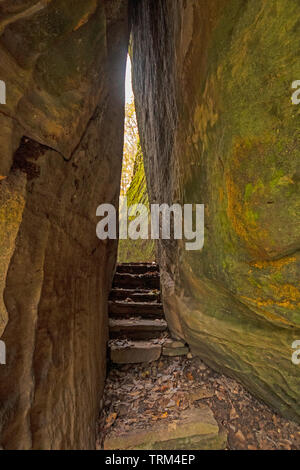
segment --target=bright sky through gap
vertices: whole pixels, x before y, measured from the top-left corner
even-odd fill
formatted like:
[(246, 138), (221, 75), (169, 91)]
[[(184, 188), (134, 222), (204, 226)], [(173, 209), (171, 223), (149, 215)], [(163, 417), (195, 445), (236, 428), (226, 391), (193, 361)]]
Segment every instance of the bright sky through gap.
[(126, 76), (125, 89), (126, 103), (128, 103), (132, 102), (133, 98), (132, 81), (131, 62), (129, 55), (127, 57)]

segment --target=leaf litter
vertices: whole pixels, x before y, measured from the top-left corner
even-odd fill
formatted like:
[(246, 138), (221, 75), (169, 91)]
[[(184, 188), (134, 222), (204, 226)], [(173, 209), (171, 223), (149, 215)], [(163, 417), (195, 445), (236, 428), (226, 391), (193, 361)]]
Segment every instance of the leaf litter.
[(158, 361), (148, 364), (125, 365), (121, 366), (112, 365), (107, 378), (104, 394), (102, 411), (98, 424), (98, 431), (97, 448), (101, 449), (106, 435), (120, 435), (127, 431), (151, 428), (154, 422), (160, 421), (169, 422), (179, 418), (182, 411), (205, 404), (210, 407), (220, 428), (228, 432), (228, 449), (237, 450), (300, 450), (300, 426), (281, 417), (265, 404), (256, 399), (241, 385), (237, 381), (215, 372), (196, 357), (191, 359), (184, 357), (161, 357)]

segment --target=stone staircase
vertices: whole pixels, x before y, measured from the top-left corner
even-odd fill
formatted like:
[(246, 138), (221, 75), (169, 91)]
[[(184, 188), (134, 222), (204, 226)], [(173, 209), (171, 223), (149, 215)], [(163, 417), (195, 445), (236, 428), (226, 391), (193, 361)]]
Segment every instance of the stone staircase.
[(109, 326), (110, 336), (109, 349), (112, 362), (119, 364), (150, 362), (157, 360), (161, 356), (163, 343), (168, 335), (167, 324), (164, 317), (163, 306), (161, 302), (159, 266), (154, 263), (150, 264), (144, 263), (132, 263), (128, 264), (118, 264), (109, 301)]
[[(125, 366), (127, 372), (131, 368), (141, 372), (145, 366), (148, 370), (148, 363), (155, 363), (149, 367), (148, 375), (138, 374), (133, 374), (134, 382), (126, 384), (129, 390), (136, 388), (136, 392), (132, 395), (126, 389), (125, 396), (118, 402), (125, 401), (128, 392), (128, 405), (135, 406), (136, 414), (131, 425), (122, 421), (122, 410), (112, 412), (106, 419), (106, 423), (112, 416), (115, 421), (105, 436), (103, 446), (105, 450), (198, 450), (222, 449), (226, 447), (227, 436), (224, 431), (220, 430), (212, 411), (207, 405), (199, 403), (196, 408), (193, 403), (190, 409), (180, 408), (180, 399), (177, 404), (174, 397), (174, 405), (171, 399), (177, 392), (176, 384), (173, 395), (169, 395), (169, 404), (165, 405), (162, 398), (161, 407), (157, 416), (150, 405), (148, 410), (153, 419), (148, 422), (140, 420), (140, 390), (144, 390), (147, 397), (147, 390), (153, 386), (153, 399), (157, 399), (158, 390), (165, 387), (161, 394), (167, 393), (171, 376), (167, 379), (168, 385), (161, 383), (162, 375), (158, 367), (163, 367), (164, 363), (172, 364), (173, 358), (180, 356), (192, 356), (187, 345), (181, 341), (170, 337), (164, 315), (160, 291), (160, 276), (158, 264), (118, 264), (109, 301), (110, 358), (113, 363), (120, 364), (112, 369), (122, 371), (122, 364), (137, 364), (133, 366)], [(201, 389), (197, 394), (196, 401), (207, 397), (207, 391)], [(169, 405), (177, 410), (173, 417)], [(153, 374), (153, 381), (149, 379), (150, 369)], [(154, 393), (154, 381), (158, 384)], [(127, 412), (127, 401), (125, 407), (125, 416)], [(178, 362), (174, 361), (175, 369)], [(167, 356), (167, 359), (160, 356)]]

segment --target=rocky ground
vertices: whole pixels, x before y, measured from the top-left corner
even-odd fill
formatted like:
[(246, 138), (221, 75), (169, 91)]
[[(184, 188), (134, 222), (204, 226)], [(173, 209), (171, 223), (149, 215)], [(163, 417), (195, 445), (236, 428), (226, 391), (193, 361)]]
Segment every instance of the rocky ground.
[(104, 440), (128, 432), (140, 434), (142, 430), (151, 428), (154, 424), (159, 422), (167, 424), (179, 418), (186, 410), (208, 406), (212, 411), (221, 431), (225, 431), (227, 435), (227, 450), (300, 450), (300, 426), (279, 416), (266, 405), (257, 400), (236, 381), (215, 372), (204, 364), (198, 357), (189, 359), (185, 356), (180, 358), (162, 357), (157, 361), (150, 364), (128, 365), (112, 365), (106, 383), (105, 393), (103, 401), (103, 411), (98, 424), (98, 439), (97, 448), (102, 450)]

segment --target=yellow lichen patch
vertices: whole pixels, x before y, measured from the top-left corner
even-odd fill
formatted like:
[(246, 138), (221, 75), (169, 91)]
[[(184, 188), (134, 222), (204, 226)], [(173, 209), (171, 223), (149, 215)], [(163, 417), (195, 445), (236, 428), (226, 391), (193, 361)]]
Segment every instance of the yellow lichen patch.
[(290, 257), (286, 258), (283, 258), (278, 260), (272, 261), (257, 261), (253, 263), (251, 263), (251, 266), (260, 269), (266, 269), (271, 268), (276, 270), (279, 269), (279, 270), (283, 267), (287, 265), (289, 265), (295, 262), (296, 262), (296, 257)]
[[(259, 226), (258, 222), (259, 214), (254, 211), (254, 207), (244, 195), (245, 190), (243, 184), (238, 185), (239, 177), (243, 172), (239, 169), (241, 165), (242, 161), (249, 158), (249, 152), (255, 148), (258, 153), (263, 153), (263, 143), (258, 139), (236, 139), (232, 152), (232, 168), (226, 172), (225, 177), (227, 192), (227, 215), (237, 235), (246, 242), (247, 246), (249, 252), (264, 257), (266, 253), (264, 249), (265, 242), (269, 241), (268, 231)], [(262, 185), (258, 183), (258, 188)]]
[(282, 177), (278, 180), (278, 186), (283, 186), (290, 185), (290, 184), (294, 185), (295, 183), (291, 177), (290, 179), (290, 177), (286, 175)]
[[(281, 284), (268, 283), (268, 286), (265, 299), (262, 296), (261, 285), (252, 294), (253, 297), (240, 296), (242, 300), (254, 306), (257, 311), (260, 309), (264, 317), (272, 322), (277, 321), (291, 326), (295, 326), (295, 324), (287, 320), (287, 317), (283, 311), (298, 311), (300, 307), (300, 291), (294, 285), (288, 284), (283, 285)], [(286, 318), (279, 317), (273, 310), (277, 308), (283, 309), (282, 313)], [(270, 290), (274, 292), (270, 294)]]
[(274, 300), (270, 299), (265, 300), (261, 299), (255, 299), (244, 296), (241, 296), (241, 299), (245, 301), (245, 302), (255, 306), (255, 307), (259, 307), (259, 312), (261, 312), (265, 318), (273, 322), (277, 322), (282, 323), (289, 326), (295, 326), (290, 322), (284, 318), (274, 314), (269, 311), (261, 309), (264, 307), (272, 307), (275, 305), (279, 307), (288, 308), (291, 310), (295, 310), (295, 306), (286, 302), (275, 302)]
[(227, 200), (228, 201), (227, 208), (227, 214), (230, 221), (236, 233), (240, 238), (246, 242), (249, 247), (250, 251), (256, 251), (251, 240), (251, 234), (255, 235), (257, 232), (257, 223), (253, 220), (248, 220), (245, 224), (245, 213), (247, 212), (247, 208), (248, 204), (243, 202), (240, 196), (240, 192), (239, 188), (235, 185), (231, 176), (228, 172), (226, 176)]
[(208, 148), (208, 138), (207, 131), (209, 126), (212, 127), (215, 125), (218, 120), (218, 113), (216, 110), (216, 102), (214, 94), (214, 84), (215, 80), (212, 76), (207, 80), (203, 96), (202, 103), (198, 105), (195, 111), (194, 118), (194, 126), (196, 130), (196, 135), (202, 142), (204, 150)]
[(224, 197), (224, 193), (222, 188), (219, 188), (219, 198), (220, 202), (223, 202)]
[(299, 302), (299, 306), (300, 304), (300, 291), (294, 286), (289, 284), (281, 285), (275, 285), (271, 284), (270, 287), (274, 292), (278, 298), (282, 298), (287, 299), (287, 301)]
[[(300, 306), (300, 304), (298, 305), (293, 304), (287, 300), (285, 301), (278, 301), (274, 299), (266, 299), (256, 298), (254, 299), (242, 296), (241, 298), (247, 301), (260, 307), (270, 307), (275, 306), (288, 309), (291, 310), (296, 310), (296, 308)], [(267, 313), (272, 316), (274, 316), (269, 312)], [(285, 321), (287, 320), (283, 320), (281, 321)]]

